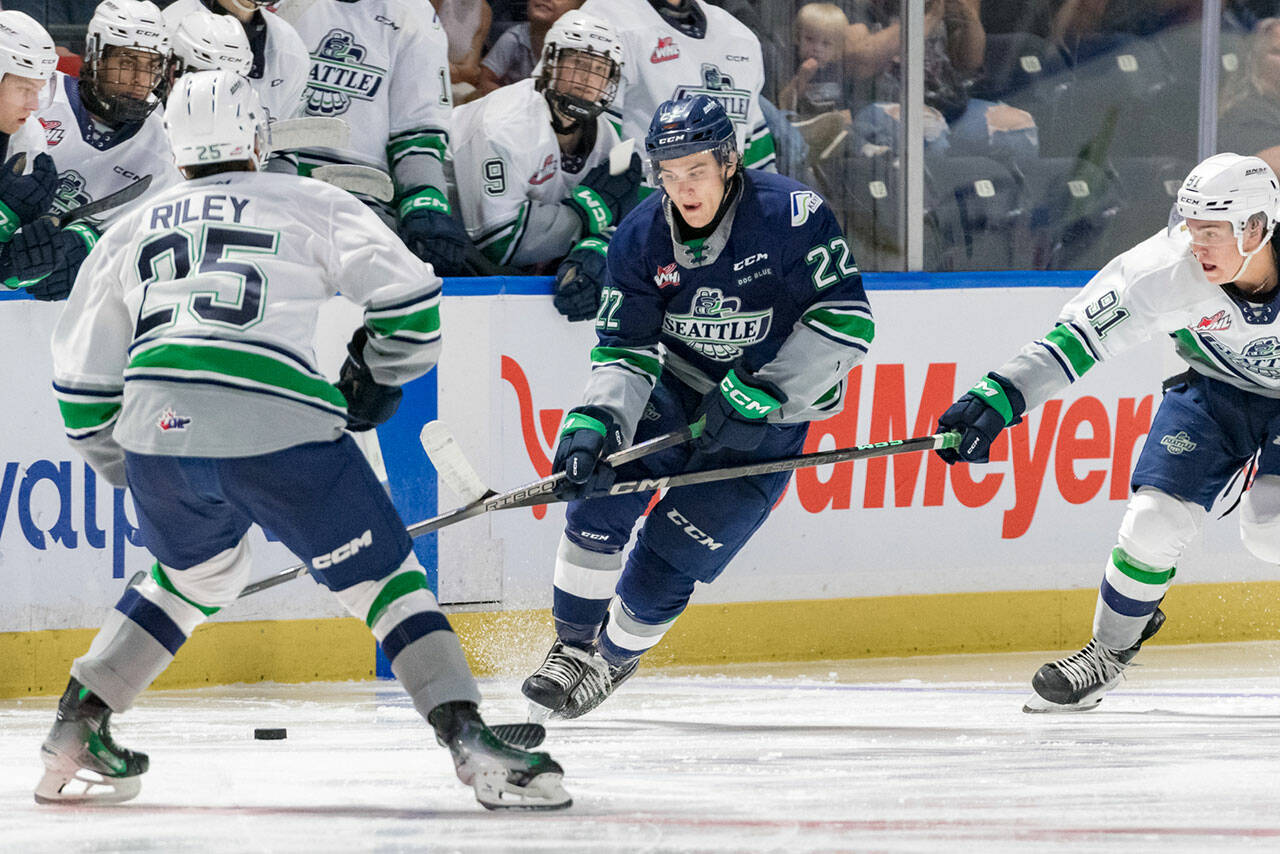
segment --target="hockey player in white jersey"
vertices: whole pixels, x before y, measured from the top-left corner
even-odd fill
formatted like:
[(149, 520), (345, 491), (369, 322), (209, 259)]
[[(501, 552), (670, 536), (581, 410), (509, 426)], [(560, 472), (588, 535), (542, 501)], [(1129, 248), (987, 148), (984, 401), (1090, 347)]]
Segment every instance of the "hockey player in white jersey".
[[(487, 808), (551, 809), (570, 805), (559, 766), (546, 753), (530, 753), (499, 740), (478, 715), (479, 692), (455, 635), (430, 590), (398, 513), (344, 426), (367, 430), (394, 414), (402, 384), (430, 370), (440, 353), (440, 280), (365, 206), (346, 192), (317, 181), (258, 171), (266, 157), (266, 116), (247, 81), (226, 71), (188, 73), (177, 84), (166, 111), (173, 154), (188, 180), (138, 207), (103, 237), (84, 269), (54, 332), (54, 387), (71, 441), (107, 482), (131, 489), (144, 539), (157, 561), (147, 579), (127, 589), (85, 655), (76, 660), (52, 730), (40, 750), (46, 771), (34, 794), (40, 803), (116, 802), (136, 797), (149, 757), (114, 743), (109, 717), (127, 710), (168, 664), (195, 627), (236, 599), (251, 569), (245, 533), (254, 522), (272, 530), (379, 640), (399, 681), (455, 760), (457, 775)], [(339, 291), (366, 309), (335, 387), (318, 372), (313, 344), (319, 309)]]
[(166, 25), (175, 38), (181, 21), (193, 12), (203, 9), (222, 19), (236, 22), (245, 34), (252, 56), (250, 70), (244, 74), (255, 88), (270, 118), (275, 121), (300, 115), (310, 59), (303, 41), (292, 26), (269, 8), (269, 3), (252, 0), (178, 0), (164, 9), (163, 14)]
[(1159, 608), (1183, 551), (1197, 536), (1214, 500), (1257, 453), (1256, 477), (1241, 503), (1240, 533), (1247, 550), (1270, 564), (1280, 563), (1280, 301), (1276, 225), (1280, 210), (1280, 185), (1264, 160), (1227, 153), (1208, 158), (1191, 172), (1178, 191), (1172, 225), (1112, 260), (1064, 307), (1054, 329), (982, 379), (943, 414), (939, 427), (963, 433), (958, 448), (937, 452), (948, 462), (987, 463), (990, 446), (1000, 432), (1097, 365), (1156, 335), (1168, 335), (1190, 370), (1169, 383), (1131, 477), (1132, 496), (1104, 574), (1094, 616), (1092, 640), (1077, 653), (1039, 668), (1025, 712), (1093, 709), (1120, 680), (1142, 644), (1159, 630), (1166, 616)]
[(464, 273), (464, 260), (470, 244), (461, 222), (452, 216), (443, 166), (449, 154), (451, 98), (447, 36), (429, 4), (396, 0), (289, 0), (280, 6), (280, 13), (296, 27), (312, 57), (304, 109), (305, 115), (345, 119), (352, 129), (349, 149), (309, 149), (298, 152), (302, 174), (325, 164), (354, 164), (372, 167), (390, 173), (395, 185), (395, 206), (361, 196), (390, 222), (416, 256), (431, 263), (441, 276)]
[(202, 6), (179, 18), (175, 26), (170, 26), (171, 48), (174, 57), (173, 72), (175, 80), (187, 72), (226, 69), (248, 79), (254, 59), (245, 31), (233, 17), (214, 15)]
[(34, 221), (50, 209), (57, 184), (57, 172), (52, 160), (44, 151), (44, 137), (34, 113), (50, 102), (57, 58), (53, 41), (43, 27), (25, 13), (8, 9), (0, 12), (0, 163), (0, 224), (0, 282), (18, 282), (8, 274), (8, 243), (20, 227)]
[(622, 66), (622, 45), (605, 22), (586, 13), (570, 10), (553, 25), (545, 38), (539, 75), (502, 88), (453, 111), (454, 159), (458, 201), (469, 236), (492, 263), (528, 268), (564, 258), (557, 271), (555, 306), (572, 321), (594, 318), (603, 281), (608, 240), (618, 222), (637, 202), (641, 171), (639, 154), (631, 154), (629, 166), (618, 175), (610, 174), (610, 153), (621, 140), (604, 112), (615, 96)]
[[(57, 72), (53, 102), (34, 116), (44, 128), (46, 146), (58, 169), (59, 181), (53, 208), (61, 213), (113, 193), (148, 175), (152, 178), (149, 192), (156, 193), (181, 179), (167, 150), (162, 119), (157, 111), (171, 75), (169, 41), (158, 7), (146, 0), (105, 0), (96, 9), (88, 27), (84, 63), (79, 80)], [(47, 217), (24, 227), (13, 240), (9, 256), (11, 284), (23, 287), (36, 299), (64, 299), (75, 280), (77, 270), (102, 232), (125, 208), (116, 208), (61, 229)]]
[(580, 9), (606, 20), (623, 41), (625, 65), (618, 98), (609, 109), (624, 138), (643, 139), (657, 106), (664, 101), (706, 94), (720, 101), (734, 123), (744, 167), (776, 171), (774, 142), (758, 101), (765, 81), (761, 46), (755, 34), (725, 10), (699, 0), (587, 0)]

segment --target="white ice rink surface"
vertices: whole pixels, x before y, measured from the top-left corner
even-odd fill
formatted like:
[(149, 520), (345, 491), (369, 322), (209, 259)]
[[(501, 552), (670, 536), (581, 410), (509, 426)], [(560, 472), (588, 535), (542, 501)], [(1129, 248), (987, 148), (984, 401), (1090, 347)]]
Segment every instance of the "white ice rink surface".
[[(1128, 680), (1095, 711), (1077, 715), (1026, 715), (1019, 710), (1041, 653), (724, 667), (713, 670), (641, 672), (603, 706), (579, 722), (552, 722), (546, 747), (563, 764), (574, 807), (554, 813), (487, 813), (453, 776), (452, 764), (394, 683), (258, 685), (149, 693), (113, 726), (118, 742), (150, 753), (152, 767), (135, 802), (112, 807), (73, 809), (35, 806), (30, 792), (40, 773), (37, 749), (52, 719), (55, 698), (0, 701), (0, 852), (226, 852), (571, 851), (596, 852), (1146, 851), (1155, 852), (1280, 851), (1280, 642), (1144, 649)], [(524, 719), (515, 677), (484, 681), (486, 717), (492, 721)], [(254, 741), (251, 730), (263, 726), (287, 726), (285, 741)]]

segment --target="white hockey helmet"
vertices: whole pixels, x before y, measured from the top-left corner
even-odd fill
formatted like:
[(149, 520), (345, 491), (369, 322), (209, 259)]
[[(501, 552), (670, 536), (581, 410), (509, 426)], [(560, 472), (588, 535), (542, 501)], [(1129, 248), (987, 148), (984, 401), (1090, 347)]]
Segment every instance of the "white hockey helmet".
[[(159, 8), (148, 0), (104, 0), (97, 7), (88, 25), (84, 62), (81, 74), (81, 94), (87, 108), (105, 122), (114, 126), (141, 121), (162, 102), (169, 82), (170, 51), (168, 34)], [(119, 92), (106, 92), (103, 85), (117, 87), (117, 81), (105, 79), (103, 63), (108, 48), (125, 48), (145, 54), (154, 55), (153, 81), (146, 96), (138, 98)]]
[(249, 160), (260, 170), (270, 152), (270, 138), (267, 114), (248, 80), (226, 69), (186, 73), (176, 83), (166, 105), (164, 120), (176, 166), (185, 167)]
[[(558, 132), (566, 133), (582, 122), (593, 119), (616, 99), (623, 63), (623, 45), (607, 21), (577, 9), (563, 14), (552, 26), (545, 37), (535, 88), (542, 93), (552, 108), (552, 122)], [(607, 63), (603, 74), (575, 66), (570, 52), (603, 58)], [(561, 119), (569, 119), (567, 125)]]
[(243, 27), (233, 16), (214, 14), (202, 6), (186, 15), (180, 20), (171, 37), (171, 47), (174, 58), (174, 77), (190, 71), (213, 70), (225, 68), (247, 78), (253, 66), (253, 54)]
[[(1171, 233), (1183, 227), (1187, 219), (1230, 222), (1237, 249), (1245, 260), (1233, 278), (1239, 278), (1255, 253), (1268, 244), (1280, 215), (1280, 183), (1270, 166), (1260, 158), (1229, 153), (1220, 153), (1207, 158), (1192, 170), (1179, 188), (1170, 222)], [(1247, 253), (1243, 245), (1250, 219), (1258, 214), (1265, 215), (1264, 234), (1259, 246)]]
[(41, 107), (47, 106), (53, 93), (54, 73), (58, 60), (53, 41), (45, 29), (34, 19), (20, 10), (0, 10), (0, 75), (9, 74), (48, 82), (42, 93), (40, 100)]

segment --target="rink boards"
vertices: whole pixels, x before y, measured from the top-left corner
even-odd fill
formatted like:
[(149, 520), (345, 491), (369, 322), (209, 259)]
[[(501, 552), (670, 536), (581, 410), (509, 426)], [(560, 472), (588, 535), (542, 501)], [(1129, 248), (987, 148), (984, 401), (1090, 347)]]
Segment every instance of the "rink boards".
[[(1124, 507), (1128, 477), (1158, 401), (1159, 380), (1178, 369), (1168, 342), (1156, 341), (1096, 370), (1005, 434), (987, 467), (947, 467), (932, 455), (915, 454), (798, 473), (771, 518), (715, 585), (704, 586), (651, 660), (696, 663), (1073, 647), (1087, 639), (1096, 587)], [(98, 482), (65, 441), (49, 386), (48, 337), (61, 306), (11, 300), (0, 305), (9, 387), (0, 507), (0, 697), (60, 691), (69, 661), (82, 652), (127, 577), (151, 564), (133, 528), (129, 497)], [(442, 311), (445, 346), (439, 371), (409, 386), (401, 411), (378, 435), (393, 498), (407, 520), (426, 518), (457, 503), (436, 481), (416, 438), (423, 420), (442, 416), (488, 484), (504, 490), (547, 474), (561, 414), (579, 401), (594, 335), (589, 324), (566, 324), (550, 305), (546, 280), (488, 279), (449, 281)], [(1084, 274), (868, 275), (878, 332), (868, 361), (851, 376), (852, 395), (844, 413), (812, 428), (807, 449), (824, 449), (931, 432), (938, 414), (980, 375), (1050, 328), (1060, 306), (1088, 277)], [(497, 672), (548, 642), (552, 563), (563, 514), (556, 506), (493, 513), (421, 539), (415, 545), (477, 667)], [(374, 672), (373, 648), (364, 625), (344, 616), (325, 591), (305, 578), (244, 600), (198, 630), (159, 685), (365, 677)], [(1241, 640), (1280, 637), (1271, 606), (1280, 590), (1277, 572), (1242, 550), (1234, 518), (1211, 523), (1183, 562), (1166, 604), (1171, 617), (1161, 641)], [(359, 312), (339, 301), (327, 310), (319, 346), (322, 367), (334, 374)], [(296, 562), (286, 549), (254, 531), (255, 577)]]

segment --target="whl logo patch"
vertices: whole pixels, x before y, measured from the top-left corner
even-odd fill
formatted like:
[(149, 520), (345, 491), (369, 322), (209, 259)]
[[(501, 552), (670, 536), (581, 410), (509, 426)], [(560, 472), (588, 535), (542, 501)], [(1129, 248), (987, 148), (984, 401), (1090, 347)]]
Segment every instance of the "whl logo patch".
[(353, 34), (335, 27), (322, 39), (318, 51), (312, 54), (306, 94), (306, 111), (309, 115), (334, 116), (345, 113), (350, 107), (353, 99), (372, 101), (378, 93), (385, 79), (386, 69), (362, 63), (367, 49), (356, 43)]
[(663, 333), (683, 342), (707, 358), (722, 362), (732, 362), (742, 355), (744, 348), (764, 340), (768, 334), (772, 323), (773, 309), (743, 313), (740, 299), (736, 297), (725, 297), (722, 291), (716, 288), (700, 287), (693, 298), (691, 312), (687, 314), (666, 313), (663, 320)]
[(650, 62), (656, 64), (676, 59), (681, 55), (673, 37), (660, 37), (657, 44), (650, 57)]
[(39, 118), (39, 121), (44, 131), (46, 142), (49, 147), (57, 146), (64, 138), (65, 132), (60, 121)]
[(659, 266), (654, 277), (655, 284), (661, 289), (669, 286), (674, 287), (678, 287), (680, 283), (680, 277), (677, 263), (674, 262), (670, 264)]
[(1200, 331), (1220, 331), (1229, 329), (1231, 325), (1231, 317), (1225, 310), (1221, 310), (1211, 317), (1202, 317), (1198, 322), (1194, 328)]
[(1160, 444), (1166, 448), (1168, 452), (1174, 455), (1179, 455), (1185, 452), (1190, 452), (1196, 450), (1197, 444), (1191, 440), (1186, 431), (1180, 431), (1176, 434), (1165, 435), (1160, 441)]
[(173, 430), (183, 430), (187, 425), (191, 423), (191, 418), (181, 416), (175, 413), (172, 408), (166, 408), (157, 421), (157, 425), (161, 431), (165, 432)]

